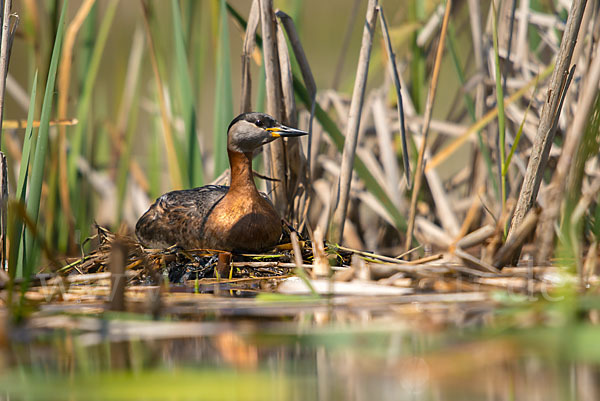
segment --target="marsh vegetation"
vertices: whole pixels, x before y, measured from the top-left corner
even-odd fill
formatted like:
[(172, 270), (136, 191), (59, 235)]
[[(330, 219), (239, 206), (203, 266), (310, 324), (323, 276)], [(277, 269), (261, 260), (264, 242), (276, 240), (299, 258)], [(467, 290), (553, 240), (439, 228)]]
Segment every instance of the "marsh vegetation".
[[(4, 1), (0, 72), (9, 71), (0, 87), (4, 172), (1, 188), (2, 265), (0, 284), (0, 399), (357, 399), (597, 399), (599, 389), (598, 264), (600, 225), (598, 158), (600, 123), (599, 1), (326, 1), (150, 1)], [(226, 128), (238, 113), (254, 110), (265, 111), (284, 124), (311, 132), (307, 137), (273, 141), (254, 157), (255, 180), (287, 223), (279, 246), (267, 253), (225, 255), (217, 250), (142, 247), (132, 234), (137, 218), (165, 191), (228, 182)]]

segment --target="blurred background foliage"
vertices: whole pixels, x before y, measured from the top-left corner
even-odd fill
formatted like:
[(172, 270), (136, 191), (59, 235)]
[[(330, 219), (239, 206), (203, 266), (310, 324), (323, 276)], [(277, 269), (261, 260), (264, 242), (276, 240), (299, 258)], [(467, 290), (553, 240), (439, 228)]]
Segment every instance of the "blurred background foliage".
[[(21, 20), (12, 51), (5, 120), (41, 120), (41, 129), (5, 129), (1, 148), (8, 156), (11, 197), (23, 198), (28, 187), (27, 214), (38, 208), (40, 218), (24, 228), (24, 210), (11, 209), (11, 265), (18, 264), (17, 275), (28, 277), (40, 259), (38, 247), (22, 233), (36, 230), (47, 245), (47, 254), (80, 255), (84, 239), (93, 233), (94, 222), (114, 230), (130, 229), (151, 201), (165, 191), (210, 183), (226, 169), (225, 129), (239, 109), (241, 48), (244, 32), (231, 15), (233, 9), (246, 18), (251, 2), (242, 0), (94, 1), (23, 0), (13, 5)], [(414, 371), (415, 362), (426, 367), (422, 382), (448, 376), (451, 390), (471, 383), (485, 388), (475, 394), (502, 394), (504, 398), (515, 398), (515, 388), (526, 393), (534, 384), (541, 394), (555, 389), (547, 384), (557, 382), (564, 393), (575, 387), (574, 371), (594, 384), (599, 358), (595, 349), (599, 305), (596, 297), (579, 297), (570, 280), (564, 290), (548, 302), (507, 301), (506, 296), (526, 299), (526, 295), (498, 293), (493, 301), (506, 307), (496, 312), (480, 305), (466, 311), (445, 305), (460, 317), (455, 320), (474, 329), (441, 334), (443, 341), (392, 325), (383, 317), (383, 337), (369, 317), (348, 316), (349, 331), (300, 336), (293, 330), (271, 337), (274, 345), (261, 351), (276, 372), (312, 375), (311, 388), (332, 378), (341, 388), (356, 381), (364, 395), (380, 390), (393, 399), (400, 380)], [(274, 5), (288, 13), (295, 21), (319, 90), (335, 89), (345, 97), (352, 91), (367, 1), (274, 0)], [(176, 396), (169, 378), (143, 374), (144, 357), (180, 352), (165, 364), (202, 360), (219, 345), (217, 337), (174, 348), (170, 342), (150, 343), (151, 351), (138, 352), (138, 342), (86, 348), (59, 331), (53, 336), (39, 335), (60, 353), (55, 367), (43, 351), (15, 353), (17, 359), (42, 376), (57, 366), (77, 378), (111, 369), (131, 368), (140, 378), (139, 390), (148, 390), (150, 384), (168, 382), (156, 393), (146, 398)], [(423, 114), (437, 36), (418, 46), (417, 36), (443, 1), (383, 1), (394, 49), (416, 114)], [(469, 125), (476, 120), (468, 91), (462, 90), (475, 73), (467, 1), (455, 1), (433, 118)], [(216, 395), (243, 376), (239, 390), (251, 395), (256, 383), (288, 386), (276, 376), (236, 371), (224, 378), (208, 376)], [(599, 208), (593, 203), (588, 216), (575, 222), (580, 234), (567, 238), (573, 230), (567, 217), (561, 256), (572, 262), (584, 229), (597, 237)], [(379, 29), (375, 36), (367, 90), (379, 87), (388, 78), (387, 58)], [(256, 53), (252, 67), (254, 110), (264, 110), (265, 96), (261, 56)], [(440, 304), (430, 310), (406, 304), (406, 314), (425, 320), (419, 325), (443, 332), (448, 326), (437, 321)], [(596, 154), (600, 107), (597, 100), (580, 164)], [(553, 53), (543, 47), (540, 33), (530, 27), (527, 39), (531, 58), (548, 64)], [(452, 177), (470, 156), (465, 146), (437, 170), (442, 178)], [(496, 166), (487, 161), (487, 196), (499, 198)], [(17, 394), (28, 394), (24, 389), (41, 388), (5, 376), (0, 385), (16, 388)], [(530, 9), (554, 15), (553, 3), (531, 0)], [(251, 348), (269, 337), (264, 332), (248, 333)], [(331, 360), (321, 358), (322, 347), (342, 348)], [(292, 324), (318, 321), (317, 313), (308, 312)], [(568, 212), (574, 208), (582, 188), (570, 191)], [(133, 355), (130, 362), (117, 363), (125, 344)], [(87, 382), (74, 380), (81, 398), (90, 391)], [(480, 331), (494, 312), (497, 325), (489, 331)], [(39, 151), (43, 131), (49, 135), (47, 153)], [(442, 149), (445, 142), (433, 136), (432, 152)], [(116, 385), (130, 388), (130, 376), (122, 375)], [(39, 203), (31, 203), (31, 193), (39, 183)], [(453, 394), (435, 389), (424, 398), (440, 399), (439, 394)], [(196, 380), (174, 369), (186, 384)], [(230, 367), (220, 354), (214, 358), (220, 366)], [(395, 368), (390, 376), (381, 375), (383, 366)], [(313, 347), (308, 354), (297, 346), (303, 342)], [(195, 390), (185, 386), (177, 388), (187, 396)], [(549, 322), (557, 327), (538, 329), (534, 326)], [(311, 361), (296, 371), (303, 355)], [(425, 194), (422, 214), (432, 203)], [(116, 382), (109, 374), (96, 383)], [(33, 171), (41, 171), (41, 181), (35, 184)], [(67, 125), (49, 125), (41, 111), (46, 110), (46, 119)], [(572, 366), (573, 361), (589, 361), (590, 365)], [(371, 371), (357, 368), (365, 360)], [(479, 196), (478, 189), (469, 188), (473, 197)], [(0, 329), (0, 344), (8, 342)], [(566, 14), (562, 11), (556, 15), (564, 22)], [(487, 81), (488, 95), (495, 82)], [(201, 318), (221, 317), (210, 312)], [(584, 315), (592, 324), (577, 320)], [(522, 334), (518, 328), (535, 328)], [(397, 140), (393, 147), (400, 158)], [(525, 110), (530, 99), (519, 105)], [(67, 387), (60, 380), (52, 385)], [(59, 23), (64, 6), (64, 24)], [(325, 366), (325, 374), (314, 375)], [(480, 142), (482, 153), (488, 144)], [(368, 220), (374, 226), (382, 220)], [(46, 85), (55, 78), (57, 85)], [(488, 1), (480, 9), (489, 9)]]
[[(99, 172), (114, 180), (120, 167), (137, 178), (138, 182), (151, 198), (179, 186), (190, 187), (209, 182), (223, 171), (223, 161), (215, 165), (213, 161), (226, 153), (214, 147), (224, 145), (226, 125), (214, 123), (218, 103), (226, 102), (230, 113), (221, 117), (229, 122), (239, 106), (241, 44), (244, 32), (229, 16), (218, 0), (148, 2), (145, 6), (150, 33), (178, 158), (178, 167), (181, 183), (173, 183), (169, 171), (165, 145), (162, 138), (156, 79), (153, 73), (148, 37), (144, 29), (144, 12), (141, 2), (95, 2), (82, 24), (74, 42), (66, 118), (78, 120), (78, 124), (66, 127), (67, 151), (71, 156), (76, 135), (82, 135), (81, 154), (93, 172)], [(335, 67), (353, 2), (325, 2), (288, 0), (275, 2), (275, 7), (286, 10), (296, 22), (319, 88), (328, 88), (335, 78), (345, 92), (351, 90), (355, 71), (353, 67), (360, 42), (361, 24), (354, 24), (342, 70), (338, 72)], [(33, 76), (39, 70), (38, 93), (43, 93), (53, 44), (56, 35), (62, 1), (15, 2), (14, 11), (22, 18), (12, 52), (10, 75), (21, 96), (17, 100), (9, 90), (6, 119), (26, 119)], [(73, 216), (77, 225), (76, 244), (89, 234), (90, 223), (94, 221), (116, 228), (124, 218), (130, 225), (136, 217), (129, 211), (118, 209), (112, 201), (107, 203), (99, 187), (94, 188), (78, 167), (78, 174), (68, 176)], [(61, 207), (57, 186), (66, 184), (58, 181), (57, 135), (52, 128), (43, 203), (45, 233), (49, 241), (61, 251), (67, 251), (64, 228), (65, 217)], [(9, 132), (10, 138), (2, 146), (14, 165), (20, 155), (23, 130)], [(406, 22), (407, 11), (403, 5), (390, 2), (388, 13), (394, 25)], [(400, 49), (406, 49), (411, 27), (393, 30), (392, 35)], [(84, 2), (70, 0), (66, 15), (66, 28), (71, 23)], [(248, 14), (250, 1), (230, 1), (230, 5), (243, 16)], [(254, 94), (261, 81), (259, 66), (253, 65)], [(134, 46), (141, 46), (141, 64), (132, 66)], [(229, 73), (223, 78), (229, 83), (220, 88), (218, 75), (224, 70)], [(380, 58), (379, 67), (371, 69), (374, 83), (382, 70)], [(221, 36), (226, 39), (226, 54), (219, 55)], [(190, 150), (191, 138), (197, 138), (199, 153)], [(43, 97), (38, 95), (35, 114), (38, 119)], [(261, 96), (255, 96), (255, 110), (263, 109)], [(89, 99), (82, 110), (82, 97), (87, 87)], [(108, 30), (105, 43), (100, 43), (102, 29)], [(356, 15), (364, 14), (365, 4), (359, 4)], [(11, 169), (11, 185), (18, 171)], [(202, 161), (190, 172), (188, 165)], [(220, 29), (221, 21), (227, 21), (227, 29)], [(100, 60), (94, 60), (94, 51), (100, 52)], [(304, 29), (305, 21), (310, 21), (310, 29)], [(136, 68), (128, 77), (128, 68)], [(94, 67), (98, 74), (89, 74)], [(58, 116), (54, 108), (52, 118)]]
[[(244, 31), (229, 14), (224, 1), (72, 1), (65, 3), (58, 1), (16, 1), (13, 10), (21, 17), (20, 26), (13, 46), (5, 117), (10, 120), (26, 120), (34, 73), (39, 74), (33, 120), (39, 118), (54, 40), (60, 30), (59, 19), (63, 4), (67, 7), (62, 35), (72, 38), (61, 47), (51, 121), (76, 120), (77, 124), (50, 128), (49, 146), (44, 169), (38, 229), (50, 248), (62, 254), (77, 254), (84, 239), (90, 235), (94, 221), (115, 230), (123, 223), (131, 228), (150, 201), (168, 190), (198, 186), (210, 182), (228, 167), (224, 149), (227, 125), (239, 109), (240, 81), (240, 57)], [(351, 93), (356, 61), (366, 3), (354, 1), (323, 2), (295, 0), (274, 1), (275, 7), (286, 11), (295, 20), (319, 89), (338, 86), (342, 92)], [(383, 2), (391, 27), (391, 35), (397, 54), (408, 54), (416, 32), (437, 2)], [(2, 146), (9, 159), (10, 192), (14, 193), (23, 143), (23, 130), (7, 130)], [(381, 84), (385, 73), (386, 55), (378, 32), (369, 79), (369, 87)], [(261, 57), (256, 53), (252, 67), (254, 110), (264, 110), (264, 73), (261, 69)], [(248, 16), (250, 1), (229, 1), (228, 6), (243, 16)], [(419, 105), (425, 88), (413, 84), (412, 91)], [(422, 75), (425, 59), (419, 59), (413, 70)], [(57, 111), (60, 96), (65, 98), (63, 110)], [(72, 56), (65, 61), (65, 46)], [(38, 133), (34, 128), (33, 151)], [(69, 78), (60, 77), (64, 70)], [(63, 63), (72, 64), (63, 70)]]

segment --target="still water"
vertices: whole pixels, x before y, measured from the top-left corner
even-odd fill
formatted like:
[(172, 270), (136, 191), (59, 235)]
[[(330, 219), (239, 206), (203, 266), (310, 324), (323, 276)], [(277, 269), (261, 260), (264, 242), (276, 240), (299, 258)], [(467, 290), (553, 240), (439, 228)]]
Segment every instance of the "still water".
[(458, 400), (469, 399), (502, 400), (599, 400), (599, 330), (590, 323), (524, 326), (519, 323), (519, 312), (498, 309), (485, 302), (439, 303), (397, 303), (385, 301), (339, 306), (310, 302), (304, 304), (246, 300), (240, 300), (241, 304), (223, 298), (220, 308), (209, 308), (182, 302), (176, 312), (157, 321), (140, 314), (94, 314), (94, 305), (68, 311), (46, 308), (32, 318), (25, 327), (9, 328), (4, 332), (0, 357), (0, 400), (314, 400)]

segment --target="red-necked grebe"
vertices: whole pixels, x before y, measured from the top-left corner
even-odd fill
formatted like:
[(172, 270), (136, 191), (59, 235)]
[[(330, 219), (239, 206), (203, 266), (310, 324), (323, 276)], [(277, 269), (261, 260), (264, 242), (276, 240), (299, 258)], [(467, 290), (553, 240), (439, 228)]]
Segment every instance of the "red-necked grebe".
[(252, 167), (252, 156), (254, 150), (280, 137), (306, 136), (307, 132), (282, 125), (266, 113), (242, 113), (230, 123), (228, 130), (227, 149), (231, 170), (231, 183), (229, 187), (225, 186), (209, 185), (193, 189), (173, 191), (162, 195), (136, 223), (136, 235), (143, 245), (150, 248), (165, 248), (175, 244), (185, 249), (211, 249), (229, 251), (259, 252), (274, 247), (278, 242), (282, 233), (282, 223), (281, 218), (267, 199), (257, 189), (254, 182)]

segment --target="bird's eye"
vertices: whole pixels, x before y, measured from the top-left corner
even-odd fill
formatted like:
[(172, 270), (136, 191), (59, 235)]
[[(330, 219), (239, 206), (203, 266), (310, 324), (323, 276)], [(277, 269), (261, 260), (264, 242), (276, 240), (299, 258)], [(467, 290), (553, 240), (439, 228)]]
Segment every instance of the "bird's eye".
[(258, 119), (255, 121), (255, 125), (259, 127), (263, 127), (264, 125), (264, 124), (263, 120)]

